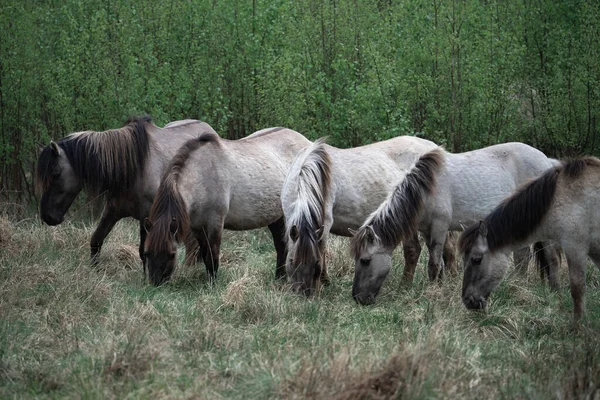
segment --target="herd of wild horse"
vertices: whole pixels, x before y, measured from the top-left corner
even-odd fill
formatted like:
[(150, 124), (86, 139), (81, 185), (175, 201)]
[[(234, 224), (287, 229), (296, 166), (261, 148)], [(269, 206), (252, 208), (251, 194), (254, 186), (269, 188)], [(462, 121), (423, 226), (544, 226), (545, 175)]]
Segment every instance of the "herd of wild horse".
[(403, 136), (355, 148), (338, 149), (320, 140), (311, 142), (298, 132), (284, 128), (267, 128), (240, 140), (223, 140), (208, 124), (193, 119), (173, 122), (160, 129), (147, 116), (129, 120), (122, 128), (100, 132), (88, 131), (74, 133), (43, 148), (38, 159), (36, 185), (41, 194), (40, 217), (49, 225), (58, 225), (82, 188), (106, 199), (104, 212), (90, 242), (92, 263), (96, 262), (105, 238), (120, 218), (132, 217), (140, 221), (140, 256), (149, 280), (157, 286), (169, 279), (175, 268), (178, 243), (186, 246), (186, 262), (203, 261), (211, 281), (217, 278), (222, 229), (242, 230), (269, 227), (277, 253), (276, 278), (287, 278), (293, 290), (311, 296), (328, 278), (324, 254), (329, 233), (351, 237), (350, 248), (356, 264), (352, 295), (361, 304), (373, 303), (392, 266), (392, 251), (402, 242), (405, 259), (404, 280), (411, 283), (421, 249), (417, 232), (421, 232), (429, 252), (428, 273), (430, 281), (442, 280), (443, 274), (456, 272), (453, 251), (447, 240), (450, 231), (463, 231), (458, 244), (464, 263), (462, 301), (468, 309), (482, 309), (506, 272), (511, 251), (516, 266), (526, 270), (531, 243), (542, 274), (557, 289), (561, 250), (567, 259), (575, 319), (584, 315), (585, 274), (588, 257), (600, 268), (600, 160), (590, 157), (557, 162), (524, 143), (504, 143), (460, 154), (451, 154), (430, 141), (416, 137)]

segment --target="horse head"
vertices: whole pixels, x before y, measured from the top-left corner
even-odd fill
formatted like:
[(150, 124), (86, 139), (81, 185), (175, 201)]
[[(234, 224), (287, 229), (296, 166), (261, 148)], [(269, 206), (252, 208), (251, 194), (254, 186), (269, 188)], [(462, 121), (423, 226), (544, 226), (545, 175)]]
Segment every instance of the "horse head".
[(507, 256), (507, 252), (501, 250), (492, 252), (489, 247), (487, 236), (487, 227), (485, 221), (480, 221), (478, 227), (476, 225), (465, 231), (461, 238), (461, 251), (463, 252), (464, 270), (462, 293), (462, 298), (463, 302), (468, 309), (484, 309), (491, 293), (500, 283), (506, 270), (508, 262)]
[(356, 302), (360, 304), (365, 305), (374, 303), (383, 283), (390, 271), (392, 264), (392, 256), (393, 248), (384, 245), (373, 229), (370, 225), (365, 225), (356, 232), (352, 230), (353, 238), (353, 253), (355, 260), (355, 273), (352, 291), (352, 295)]
[(41, 199), (40, 212), (42, 220), (47, 224), (52, 226), (60, 224), (64, 219), (65, 214), (83, 187), (82, 182), (76, 174), (63, 148), (53, 140), (50, 144), (43, 149), (39, 157), (37, 168), (37, 175), (36, 184), (41, 195)]
[(289, 231), (287, 244), (288, 252), (286, 266), (286, 272), (293, 291), (297, 293), (302, 293), (308, 296), (312, 296), (316, 291), (318, 287), (323, 269), (324, 246), (323, 241), (323, 227), (313, 231), (308, 227), (302, 226), (300, 231), (297, 225), (292, 225)]
[(176, 238), (179, 227), (176, 219), (174, 217), (167, 226), (162, 219), (152, 223), (148, 217), (144, 221), (144, 227), (147, 233), (144, 249), (145, 270), (147, 268), (149, 279), (154, 285), (158, 286), (166, 282), (170, 277), (175, 269), (176, 265), (177, 237)]

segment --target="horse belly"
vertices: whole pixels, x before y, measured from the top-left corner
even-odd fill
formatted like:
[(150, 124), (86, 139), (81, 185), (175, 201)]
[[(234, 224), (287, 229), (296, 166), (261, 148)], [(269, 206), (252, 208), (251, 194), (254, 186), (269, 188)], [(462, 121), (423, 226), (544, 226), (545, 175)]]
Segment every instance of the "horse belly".
[(267, 226), (283, 216), (279, 191), (274, 188), (262, 190), (258, 193), (257, 191), (249, 191), (244, 194), (237, 195), (233, 195), (230, 200), (229, 209), (225, 221), (225, 228), (232, 230), (244, 230), (255, 229)]

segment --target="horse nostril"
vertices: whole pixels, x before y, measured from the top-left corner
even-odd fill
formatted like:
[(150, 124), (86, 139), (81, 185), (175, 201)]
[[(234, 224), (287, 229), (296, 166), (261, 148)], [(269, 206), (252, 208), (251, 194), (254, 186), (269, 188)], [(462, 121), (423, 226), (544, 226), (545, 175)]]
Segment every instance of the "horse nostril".
[(486, 305), (486, 300), (483, 296), (481, 297), (480, 298), (478, 304), (479, 305), (479, 309), (485, 309)]

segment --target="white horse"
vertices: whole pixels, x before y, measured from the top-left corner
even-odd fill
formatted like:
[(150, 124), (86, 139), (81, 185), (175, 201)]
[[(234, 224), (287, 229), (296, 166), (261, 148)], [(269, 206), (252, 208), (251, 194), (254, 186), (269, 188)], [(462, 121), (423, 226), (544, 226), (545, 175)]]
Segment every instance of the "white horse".
[[(352, 240), (352, 252), (355, 259), (355, 274), (352, 297), (361, 304), (370, 304), (374, 301), (391, 267), (391, 253), (402, 239), (416, 228), (424, 234), (430, 255), (428, 269), (429, 278), (433, 281), (442, 277), (442, 252), (447, 230), (461, 230), (484, 216), (520, 185), (539, 176), (553, 165), (544, 154), (530, 146), (520, 143), (505, 143), (465, 153), (453, 154), (437, 148), (421, 158), (380, 207), (366, 220)], [(545, 248), (546, 261), (550, 263), (550, 283), (555, 287), (558, 264), (554, 248)], [(525, 247), (515, 254), (515, 264), (526, 268), (529, 248)]]
[(523, 187), (496, 207), (484, 220), (474, 224), (465, 230), (461, 236), (459, 243), (465, 266), (462, 294), (462, 300), (468, 309), (485, 309), (491, 291), (497, 287), (505, 274), (510, 250), (532, 242), (551, 241), (559, 244), (566, 256), (568, 264), (571, 294), (573, 301), (575, 319), (580, 319), (584, 314), (585, 307), (584, 303), (586, 267), (588, 256), (600, 268), (600, 167), (600, 160), (590, 157), (565, 162), (553, 168), (536, 180)]
[[(437, 147), (433, 142), (415, 137), (403, 136), (384, 141), (351, 149), (339, 149), (318, 141), (299, 154), (290, 169), (282, 190), (281, 200), (286, 222), (288, 255), (286, 271), (294, 290), (310, 295), (314, 293), (319, 280), (327, 282), (326, 267), (324, 261), (324, 250), (329, 232), (343, 236), (351, 236), (351, 229), (357, 229), (367, 216), (374, 211), (419, 156)], [(404, 252), (407, 265), (417, 265), (420, 249), (417, 230), (404, 239)], [(412, 281), (412, 274), (405, 274), (406, 281)], [(414, 266), (404, 270), (414, 270)]]

